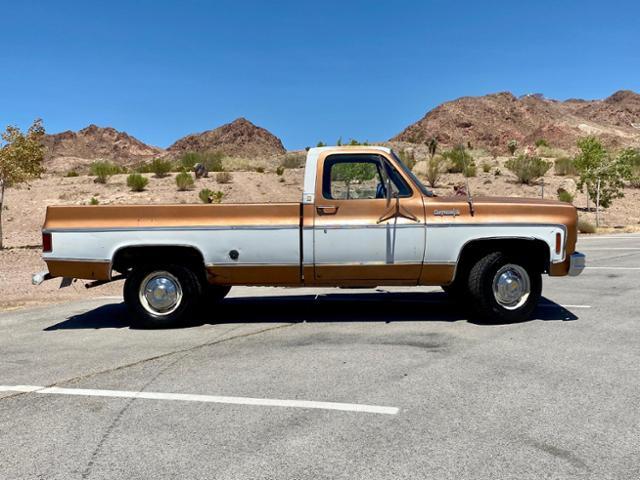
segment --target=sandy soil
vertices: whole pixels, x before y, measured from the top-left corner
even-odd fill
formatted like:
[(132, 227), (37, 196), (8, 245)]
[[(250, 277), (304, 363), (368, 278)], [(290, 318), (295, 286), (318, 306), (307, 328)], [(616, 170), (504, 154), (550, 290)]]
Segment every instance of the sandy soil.
[[(282, 177), (274, 173), (232, 172), (232, 182), (228, 184), (217, 184), (214, 173), (210, 178), (196, 181), (196, 186), (192, 191), (178, 192), (175, 186), (175, 174), (160, 180), (149, 175), (150, 181), (146, 191), (138, 193), (130, 192), (126, 185), (126, 175), (113, 176), (106, 185), (95, 183), (92, 177), (84, 176), (65, 178), (49, 175), (17, 188), (7, 190), (3, 219), (5, 250), (0, 252), (0, 309), (4, 309), (86, 297), (120, 295), (122, 286), (120, 282), (87, 290), (81, 280), (66, 288), (59, 290), (59, 280), (49, 281), (38, 287), (31, 286), (31, 274), (47, 268), (40, 258), (41, 230), (47, 205), (74, 204), (88, 204), (93, 196), (103, 204), (186, 203), (199, 203), (198, 193), (203, 187), (224, 192), (223, 202), (254, 202), (299, 201), (302, 189), (303, 169), (286, 170)], [(503, 164), (506, 159), (488, 160), (492, 165), (490, 173), (482, 173), (482, 160), (478, 161), (478, 177), (468, 179), (473, 195), (495, 195), (540, 197), (542, 185), (528, 186), (518, 185)], [(640, 228), (640, 189), (626, 189), (624, 199), (614, 201), (613, 206), (601, 214), (603, 225), (610, 227), (627, 226), (626, 231)], [(572, 179), (550, 175), (545, 176), (545, 198), (557, 198), (556, 191), (561, 186), (571, 191)], [(454, 185), (465, 182), (461, 175), (445, 174), (435, 190), (440, 195), (450, 194)], [(574, 202), (579, 207), (586, 206), (586, 197), (579, 193)], [(580, 212), (581, 216), (593, 221), (594, 213)], [(495, 176), (495, 169), (500, 169), (501, 175)], [(420, 174), (420, 165), (416, 169)]]

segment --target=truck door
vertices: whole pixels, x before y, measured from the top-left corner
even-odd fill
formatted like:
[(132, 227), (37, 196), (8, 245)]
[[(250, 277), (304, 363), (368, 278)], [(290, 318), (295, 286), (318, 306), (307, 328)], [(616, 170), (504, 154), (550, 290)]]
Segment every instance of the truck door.
[(316, 203), (314, 229), (314, 265), (315, 279), (320, 283), (329, 283), (345, 280), (388, 281), (402, 283), (417, 283), (421, 270), (424, 253), (426, 229), (422, 196), (393, 164), (390, 159), (378, 153), (372, 154), (333, 153), (319, 159), (315, 198)]

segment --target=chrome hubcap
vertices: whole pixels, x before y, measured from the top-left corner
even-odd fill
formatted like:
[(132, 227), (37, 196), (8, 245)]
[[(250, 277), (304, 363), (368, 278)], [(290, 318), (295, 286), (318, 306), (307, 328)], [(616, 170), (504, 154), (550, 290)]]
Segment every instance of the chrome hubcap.
[(514, 310), (525, 304), (530, 294), (530, 281), (529, 276), (524, 268), (518, 265), (512, 264), (507, 264), (500, 268), (496, 273), (493, 280), (493, 293), (496, 300), (501, 306), (509, 310)]
[(139, 298), (142, 305), (146, 310), (155, 315), (167, 315), (176, 310), (180, 304), (183, 296), (180, 284), (176, 277), (170, 273), (165, 271), (158, 271), (150, 274), (142, 281), (139, 292)]

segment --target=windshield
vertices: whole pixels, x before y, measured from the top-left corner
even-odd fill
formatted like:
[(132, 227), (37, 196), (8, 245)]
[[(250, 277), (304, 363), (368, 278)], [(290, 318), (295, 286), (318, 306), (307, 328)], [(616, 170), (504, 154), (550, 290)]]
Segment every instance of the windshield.
[(398, 156), (392, 149), (391, 153), (399, 166), (411, 179), (415, 185), (419, 187), (422, 193), (427, 196), (432, 197), (436, 195), (426, 187), (418, 178)]

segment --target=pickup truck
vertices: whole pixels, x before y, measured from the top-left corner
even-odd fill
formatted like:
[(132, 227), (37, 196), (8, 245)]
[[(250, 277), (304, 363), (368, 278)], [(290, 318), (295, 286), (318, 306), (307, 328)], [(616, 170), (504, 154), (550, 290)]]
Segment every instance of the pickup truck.
[(149, 328), (172, 326), (185, 319), (194, 307), (223, 299), (232, 286), (343, 287), (410, 286), (441, 286), (454, 300), (472, 308), (472, 313), (490, 322), (516, 322), (529, 318), (541, 297), (542, 274), (553, 276), (579, 275), (585, 264), (585, 256), (575, 251), (577, 238), (577, 211), (572, 205), (550, 200), (494, 197), (437, 196), (427, 189), (391, 149), (377, 146), (311, 148), (307, 155), (301, 203), (161, 205), (49, 206), (43, 228), (43, 258), (49, 270), (33, 276), (34, 285), (53, 277), (77, 278), (104, 282), (124, 277), (124, 300), (136, 325)]

